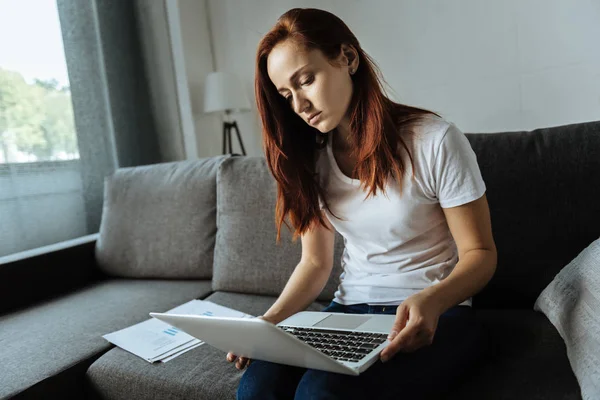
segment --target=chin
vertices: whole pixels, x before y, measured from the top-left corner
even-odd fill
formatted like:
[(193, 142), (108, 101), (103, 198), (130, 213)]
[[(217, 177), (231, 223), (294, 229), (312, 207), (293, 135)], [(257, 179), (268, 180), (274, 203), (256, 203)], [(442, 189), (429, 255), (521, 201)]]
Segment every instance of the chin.
[(326, 120), (314, 127), (322, 133), (327, 133), (333, 130), (338, 125), (332, 125), (330, 121), (329, 123), (329, 119)]

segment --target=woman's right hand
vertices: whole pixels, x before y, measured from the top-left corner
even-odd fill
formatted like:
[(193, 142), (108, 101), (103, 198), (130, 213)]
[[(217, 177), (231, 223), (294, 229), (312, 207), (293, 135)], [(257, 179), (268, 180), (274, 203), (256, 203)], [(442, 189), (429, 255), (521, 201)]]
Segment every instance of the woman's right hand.
[[(229, 352), (226, 357), (227, 361), (230, 362), (235, 362), (236, 364), (236, 368), (242, 371), (245, 367), (250, 365), (251, 359), (244, 357), (239, 357), (231, 352)], [(259, 318), (272, 323), (275, 324), (278, 323), (264, 316), (260, 316), (256, 318)]]

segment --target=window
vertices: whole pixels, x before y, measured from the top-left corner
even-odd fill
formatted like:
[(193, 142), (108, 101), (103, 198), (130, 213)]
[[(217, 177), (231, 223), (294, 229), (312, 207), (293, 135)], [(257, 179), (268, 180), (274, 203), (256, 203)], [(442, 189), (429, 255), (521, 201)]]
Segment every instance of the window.
[(79, 154), (74, 122), (72, 102), (57, 5), (55, 1), (47, 0), (33, 2), (8, 0), (0, 0), (0, 100), (0, 257), (5, 255), (70, 239), (87, 234), (79, 161)]
[(35, 12), (31, 11), (32, 6), (29, 2), (6, 0), (0, 0), (0, 94), (0, 145), (0, 163), (9, 163), (79, 159), (73, 116), (69, 84), (57, 9), (55, 1), (40, 1), (35, 3)]
[(0, 120), (0, 257), (99, 232), (103, 207), (103, 180), (118, 168), (163, 162), (152, 112), (149, 83), (146, 77), (143, 55), (141, 51), (135, 2), (106, 0), (82, 1), (24, 0), (0, 0)]

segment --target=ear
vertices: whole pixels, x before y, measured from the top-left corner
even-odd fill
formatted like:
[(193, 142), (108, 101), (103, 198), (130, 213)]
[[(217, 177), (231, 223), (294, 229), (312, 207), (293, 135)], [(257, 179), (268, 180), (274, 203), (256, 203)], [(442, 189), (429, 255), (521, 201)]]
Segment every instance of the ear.
[(341, 46), (341, 51), (340, 55), (342, 64), (342, 66), (347, 67), (350, 74), (354, 74), (358, 68), (359, 60), (358, 53), (354, 47), (354, 46), (343, 43)]

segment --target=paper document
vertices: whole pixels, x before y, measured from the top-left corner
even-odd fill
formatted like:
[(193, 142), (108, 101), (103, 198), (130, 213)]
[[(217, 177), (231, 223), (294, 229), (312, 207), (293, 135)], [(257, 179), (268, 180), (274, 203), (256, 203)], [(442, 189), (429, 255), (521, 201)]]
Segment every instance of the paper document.
[[(127, 351), (136, 355), (151, 363), (160, 361), (166, 362), (186, 352), (203, 344), (202, 341), (158, 319), (152, 318), (145, 321), (126, 328), (103, 336), (103, 338)], [(193, 300), (167, 311), (167, 313), (227, 317), (238, 317), (253, 318), (253, 316), (242, 312), (207, 301), (199, 300)]]

